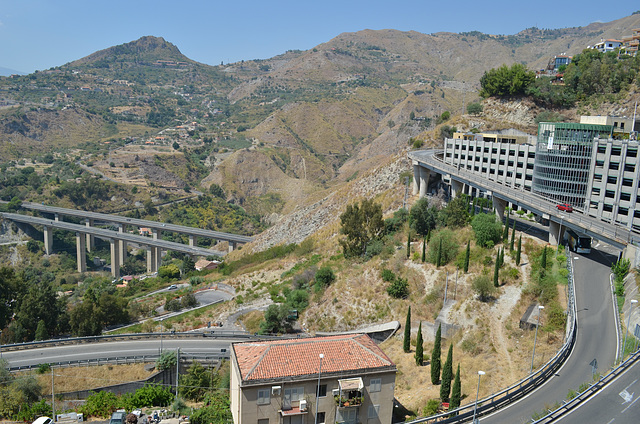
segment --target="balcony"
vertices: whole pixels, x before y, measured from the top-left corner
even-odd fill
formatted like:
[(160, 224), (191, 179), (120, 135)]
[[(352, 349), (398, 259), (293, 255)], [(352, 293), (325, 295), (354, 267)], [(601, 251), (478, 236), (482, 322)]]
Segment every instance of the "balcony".
[(362, 404), (364, 399), (363, 394), (363, 387), (364, 387), (362, 379), (359, 376), (358, 378), (344, 379), (338, 380), (339, 388), (335, 394), (334, 392), (334, 398), (339, 408), (345, 408), (358, 407)]

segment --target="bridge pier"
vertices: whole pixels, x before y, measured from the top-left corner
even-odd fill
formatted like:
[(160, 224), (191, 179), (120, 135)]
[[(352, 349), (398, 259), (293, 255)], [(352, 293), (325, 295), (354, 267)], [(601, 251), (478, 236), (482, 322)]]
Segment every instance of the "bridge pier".
[(415, 197), (419, 192), (420, 184), (419, 186), (420, 170), (421, 166), (413, 164), (413, 176), (412, 189), (412, 193)]
[[(86, 237), (86, 243), (87, 251), (92, 252), (95, 248), (95, 237), (87, 232)], [(85, 219), (85, 226), (89, 228), (93, 226), (93, 223), (94, 225), (93, 219), (86, 218), (88, 219)]]
[(557, 222), (549, 220), (549, 238), (550, 244), (554, 245), (558, 245), (563, 241), (564, 232), (566, 227)]
[(54, 215), (54, 219), (56, 222), (63, 221), (60, 219), (60, 215), (57, 213), (55, 213)]
[(420, 170), (419, 193), (419, 197), (421, 198), (427, 195), (428, 189), (428, 185), (431, 171), (428, 169), (421, 167), (420, 166)]
[(87, 271), (86, 260), (86, 239), (85, 234), (76, 231), (76, 239), (77, 261), (77, 268), (78, 272), (82, 273)]
[(43, 229), (44, 237), (44, 242), (45, 252), (48, 256), (52, 253), (53, 233), (52, 235), (53, 228), (48, 226), (44, 226), (44, 231)]
[[(120, 264), (124, 264), (125, 261), (127, 256), (127, 245), (126, 241), (122, 240), (119, 240), (119, 246), (118, 250), (119, 256), (119, 260)], [(126, 225), (124, 224), (119, 224), (118, 227), (118, 232), (123, 234), (126, 230)]]
[(161, 230), (154, 228), (152, 228), (152, 239), (154, 240), (158, 240), (161, 236)]
[(146, 246), (147, 271), (147, 273), (152, 273), (157, 271), (157, 251), (155, 247), (151, 246)]
[(504, 216), (505, 209), (507, 205), (508, 202), (504, 200), (498, 198), (494, 195), (493, 197), (492, 195), (492, 201), (493, 207), (497, 216), (499, 220), (502, 220)]
[(197, 237), (194, 235), (189, 235), (189, 246), (193, 247), (196, 246), (197, 241)]
[(463, 193), (464, 188), (464, 184), (462, 182), (452, 179), (451, 180), (451, 196), (452, 198), (456, 198), (459, 194)]
[(119, 262), (120, 256), (118, 251), (119, 239), (110, 239), (111, 263), (111, 273), (114, 278), (120, 278), (120, 260)]
[(228, 244), (228, 252), (231, 253), (236, 247), (236, 242), (229, 241)]

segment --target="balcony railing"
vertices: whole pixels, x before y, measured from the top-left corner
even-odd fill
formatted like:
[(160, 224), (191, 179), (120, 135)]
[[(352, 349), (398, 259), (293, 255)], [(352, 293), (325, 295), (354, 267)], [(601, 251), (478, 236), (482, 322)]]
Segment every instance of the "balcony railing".
[(359, 392), (354, 392), (357, 394), (351, 395), (351, 394), (340, 396), (334, 396), (334, 398), (339, 407), (356, 407), (362, 405), (363, 401), (363, 395)]

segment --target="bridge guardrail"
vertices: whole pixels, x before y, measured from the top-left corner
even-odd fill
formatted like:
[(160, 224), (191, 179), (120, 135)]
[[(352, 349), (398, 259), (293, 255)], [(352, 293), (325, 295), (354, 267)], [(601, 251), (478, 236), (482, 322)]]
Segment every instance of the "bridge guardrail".
[[(153, 355), (120, 356), (99, 358), (84, 360), (79, 360), (61, 361), (48, 363), (49, 366), (58, 368), (67, 367), (93, 366), (106, 365), (118, 365), (155, 362), (160, 356), (159, 354)], [(196, 360), (202, 362), (218, 361), (224, 359), (228, 360), (231, 356), (227, 353), (211, 354), (188, 354), (180, 353), (180, 361), (190, 362)], [(32, 365), (11, 367), (7, 369), (12, 372), (35, 369), (39, 368), (40, 364), (36, 365)]]
[[(106, 335), (78, 337), (40, 341), (2, 345), (1, 348), (3, 352), (45, 347), (85, 343), (91, 343), (107, 341), (127, 341), (149, 339), (158, 339), (162, 338), (166, 339), (177, 338), (231, 338), (247, 338), (249, 339), (258, 338), (257, 335), (244, 332), (212, 329), (207, 331), (197, 332), (180, 332), (146, 333), (140, 333), (116, 335)], [(270, 336), (260, 335), (259, 338), (273, 338), (277, 336)]]
[[(521, 398), (532, 391), (555, 374), (556, 370), (560, 368), (570, 354), (575, 343), (577, 327), (573, 271), (571, 260), (568, 249), (564, 249), (567, 253), (568, 283), (568, 298), (567, 319), (570, 329), (561, 348), (545, 365), (529, 376), (522, 379), (509, 387), (478, 401), (476, 415), (478, 417), (495, 411)], [(472, 418), (476, 403), (475, 401), (456, 409), (435, 415), (406, 422), (406, 424), (429, 423), (460, 423)]]

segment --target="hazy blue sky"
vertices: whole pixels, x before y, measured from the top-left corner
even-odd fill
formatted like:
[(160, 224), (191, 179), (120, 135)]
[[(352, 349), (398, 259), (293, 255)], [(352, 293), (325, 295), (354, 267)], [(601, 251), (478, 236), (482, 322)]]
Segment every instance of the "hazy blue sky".
[(639, 0), (619, 0), (611, 4), (593, 0), (542, 2), (511, 0), (485, 0), (432, 1), (402, 0), (390, 1), (368, 0), (328, 0), (322, 1), (294, 0), (226, 0), (163, 1), (159, 0), (0, 0), (0, 66), (28, 73), (61, 65), (108, 47), (132, 41), (146, 35), (159, 36), (174, 44), (190, 59), (212, 65), (243, 60), (268, 58), (292, 49), (307, 50), (344, 32), (354, 32), (365, 29), (392, 29), (430, 33), (442, 31), (459, 32), (475, 30), (492, 34), (514, 34), (527, 27), (552, 28), (584, 26), (597, 21), (607, 22), (627, 16), (640, 8)]

